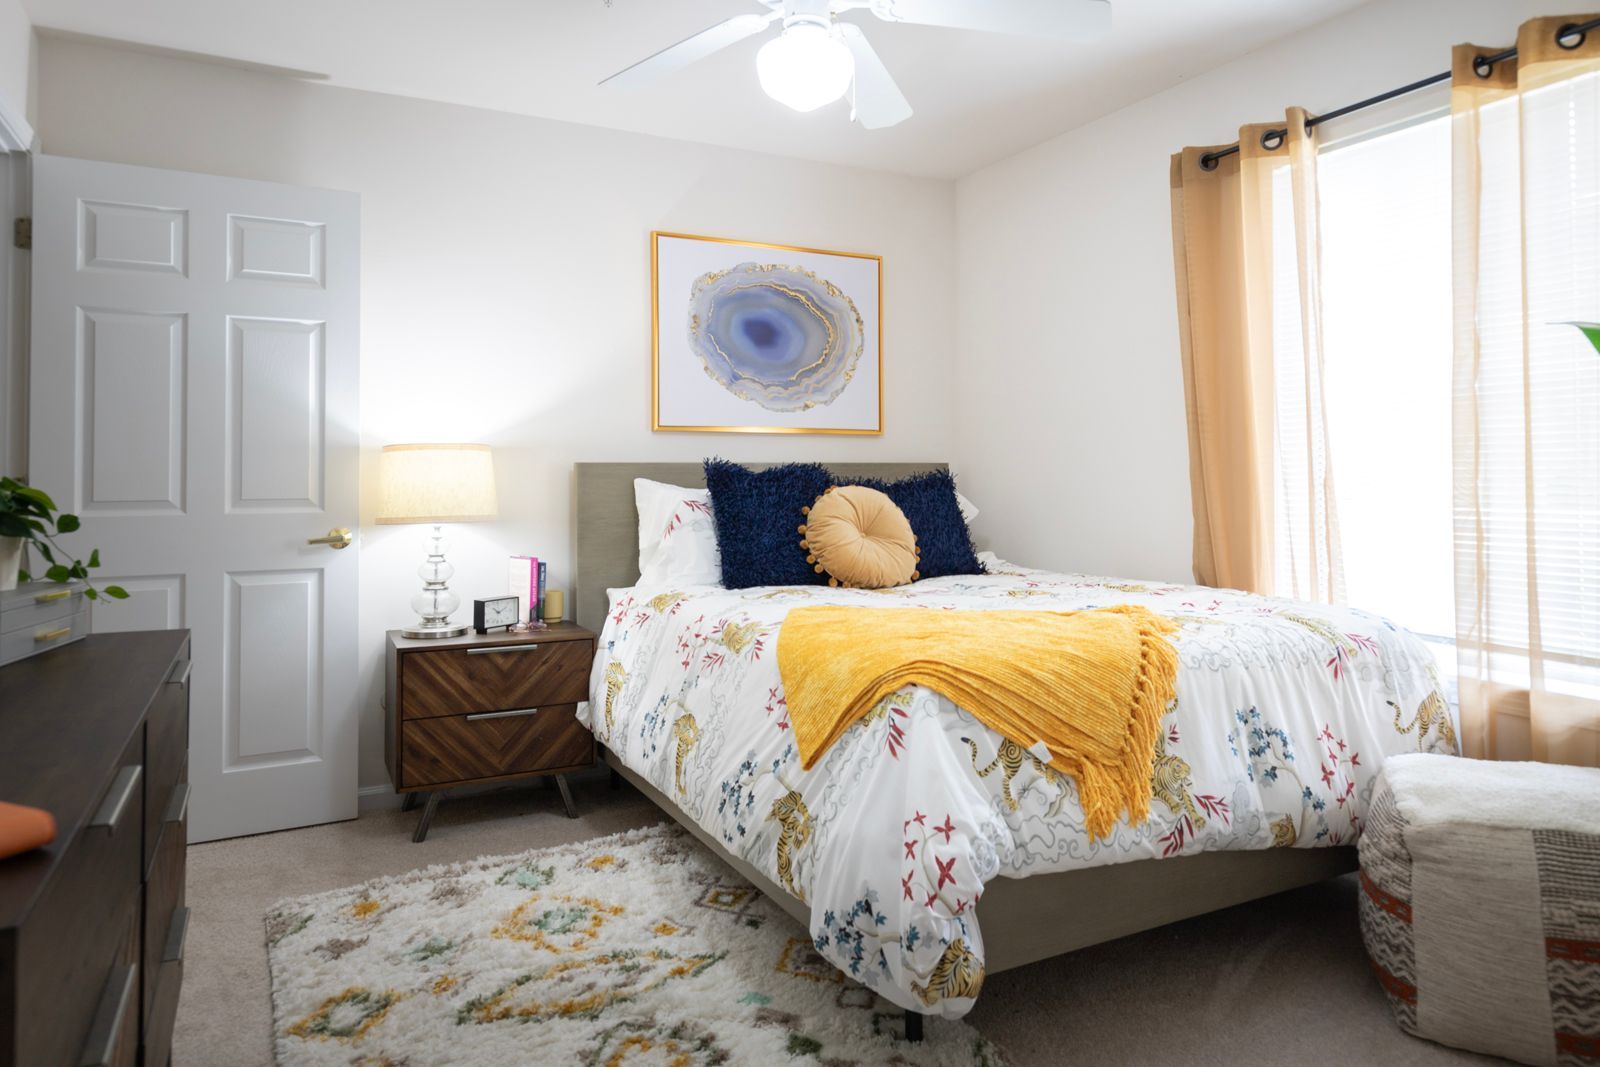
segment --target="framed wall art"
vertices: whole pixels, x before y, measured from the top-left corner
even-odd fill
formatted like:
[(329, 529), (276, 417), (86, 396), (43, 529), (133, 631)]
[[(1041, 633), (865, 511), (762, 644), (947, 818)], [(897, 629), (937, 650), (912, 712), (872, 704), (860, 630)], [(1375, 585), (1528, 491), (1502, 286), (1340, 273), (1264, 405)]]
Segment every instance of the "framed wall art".
[(851, 434), (882, 434), (882, 256), (662, 232), (652, 234), (652, 429), (660, 431)]

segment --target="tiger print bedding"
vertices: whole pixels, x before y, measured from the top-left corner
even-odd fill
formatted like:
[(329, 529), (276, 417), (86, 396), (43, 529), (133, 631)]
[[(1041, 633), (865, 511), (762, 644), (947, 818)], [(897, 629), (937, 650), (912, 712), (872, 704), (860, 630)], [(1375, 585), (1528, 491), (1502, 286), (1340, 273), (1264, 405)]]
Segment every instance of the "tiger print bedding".
[[(1138, 583), (1025, 569), (991, 559), (986, 575), (951, 576), (880, 591), (808, 588), (632, 588), (613, 591), (583, 717), (600, 741), (736, 853), (809, 905), (815, 948), (839, 968), (902, 1007), (957, 1018), (970, 1009), (983, 981), (983, 942), (973, 908), (992, 879), (1214, 850), (1351, 845), (1361, 832), (1373, 782), (1385, 756), (1408, 751), (1456, 751), (1455, 729), (1427, 648), (1410, 634), (1366, 612), (1206, 588)], [(1127, 603), (1143, 605), (1182, 624), (1172, 640), (1181, 658), (1177, 686), (1153, 762), (1154, 804), (1142, 825), (1121, 821), (1107, 839), (1090, 840), (1072, 782), (1026, 748), (999, 736), (931, 690), (909, 687), (880, 702), (805, 772), (793, 743), (776, 656), (783, 618), (793, 606), (823, 604), (936, 609), (1073, 610)]]

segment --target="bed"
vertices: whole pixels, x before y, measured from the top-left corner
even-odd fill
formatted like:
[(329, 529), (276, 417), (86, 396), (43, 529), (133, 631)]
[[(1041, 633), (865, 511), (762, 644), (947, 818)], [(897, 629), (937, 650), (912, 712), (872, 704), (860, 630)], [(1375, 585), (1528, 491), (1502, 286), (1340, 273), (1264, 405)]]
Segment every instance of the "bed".
[[(638, 527), (632, 483), (637, 476), (689, 488), (705, 485), (699, 463), (580, 463), (574, 470), (577, 620), (601, 633), (587, 716), (609, 765), (809, 929), (819, 955), (908, 1012), (959, 1016), (971, 1009), (984, 975), (1328, 878), (1356, 868), (1354, 844), (1384, 755), (1417, 750), (1455, 751), (1454, 733), (1425, 645), (1375, 615), (1219, 590), (1053, 574), (991, 561), (991, 575), (936, 578), (896, 590), (637, 588)], [(1151, 818), (1137, 827), (1122, 821), (1107, 839), (1088, 840), (1070, 782), (927, 689), (897, 692), (841, 738), (810, 771), (802, 771), (785, 724), (774, 650), (784, 613), (801, 603), (1063, 610), (1138, 602), (1180, 622), (1178, 698), (1157, 751)], [(841, 477), (896, 479), (936, 464), (830, 464)]]

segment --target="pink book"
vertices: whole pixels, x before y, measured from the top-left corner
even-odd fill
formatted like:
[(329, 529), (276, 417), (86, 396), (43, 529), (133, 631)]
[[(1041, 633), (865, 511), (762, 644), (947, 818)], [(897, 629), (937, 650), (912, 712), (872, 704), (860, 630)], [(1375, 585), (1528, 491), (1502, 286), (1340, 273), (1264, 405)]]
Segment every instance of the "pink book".
[(519, 609), (525, 622), (538, 619), (538, 585), (539, 563), (537, 557), (522, 555), (512, 555), (509, 560), (509, 585), (508, 592), (519, 597)]

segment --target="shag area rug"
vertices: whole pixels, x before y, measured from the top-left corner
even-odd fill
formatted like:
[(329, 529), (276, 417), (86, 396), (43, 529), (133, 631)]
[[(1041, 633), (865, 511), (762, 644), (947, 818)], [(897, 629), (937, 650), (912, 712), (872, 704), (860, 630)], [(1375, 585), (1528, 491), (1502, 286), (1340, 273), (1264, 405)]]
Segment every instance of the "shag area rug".
[(328, 893), (283, 901), (266, 916), (277, 1059), (283, 1065), (476, 1065), (571, 1064), (692, 1067), (715, 1064), (865, 1065), (870, 1064), (1000, 1065), (996, 1049), (965, 1023), (929, 1018), (920, 1045), (903, 1040), (903, 1013), (852, 981), (816, 954), (806, 930), (679, 828), (664, 825), (556, 848), (429, 868)]

